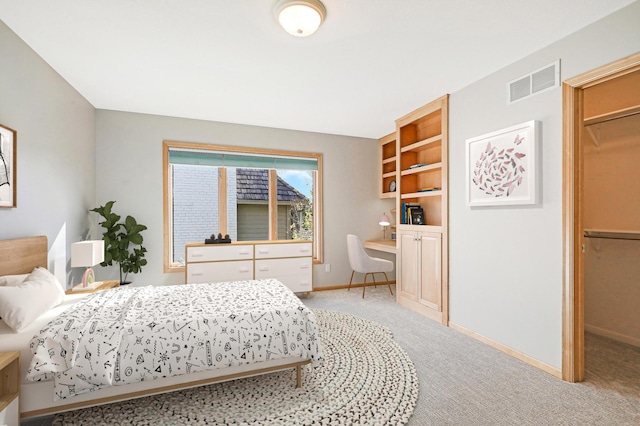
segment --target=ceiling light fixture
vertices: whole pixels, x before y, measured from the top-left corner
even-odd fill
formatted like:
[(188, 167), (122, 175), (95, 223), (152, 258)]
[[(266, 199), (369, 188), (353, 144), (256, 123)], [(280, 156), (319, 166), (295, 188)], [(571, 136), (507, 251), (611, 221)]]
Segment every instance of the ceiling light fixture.
[(290, 34), (299, 37), (305, 37), (313, 34), (324, 20), (326, 16), (326, 10), (323, 4), (318, 0), (278, 0), (274, 7), (274, 15), (282, 27)]

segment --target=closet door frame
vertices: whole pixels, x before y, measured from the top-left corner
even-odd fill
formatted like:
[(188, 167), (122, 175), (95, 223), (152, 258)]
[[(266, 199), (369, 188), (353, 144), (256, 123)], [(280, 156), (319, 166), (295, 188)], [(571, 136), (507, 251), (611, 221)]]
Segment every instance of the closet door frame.
[(585, 244), (583, 218), (584, 163), (582, 143), (584, 130), (583, 121), (583, 90), (630, 73), (640, 70), (640, 52), (564, 81), (562, 86), (563, 94), (563, 306), (562, 379), (572, 382), (584, 381), (584, 256), (583, 248)]

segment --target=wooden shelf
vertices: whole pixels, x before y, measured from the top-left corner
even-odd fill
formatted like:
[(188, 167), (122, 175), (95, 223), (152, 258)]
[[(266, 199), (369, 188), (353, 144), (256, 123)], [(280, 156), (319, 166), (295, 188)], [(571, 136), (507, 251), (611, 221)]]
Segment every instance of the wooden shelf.
[(636, 106), (630, 107), (610, 112), (596, 116), (587, 118), (584, 118), (584, 125), (589, 126), (629, 116), (633, 115), (640, 114), (640, 105)]
[(428, 191), (418, 192), (403, 194), (401, 195), (401, 199), (408, 199), (426, 197), (442, 196), (442, 191), (440, 190), (434, 190), (432, 191)]
[(411, 151), (418, 151), (431, 148), (437, 144), (441, 144), (442, 140), (442, 135), (441, 134), (422, 140), (421, 140), (401, 148), (401, 152), (404, 153)]
[(378, 143), (379, 147), (379, 157), (380, 161), (379, 170), (379, 198), (396, 198), (396, 192), (389, 190), (391, 182), (397, 180), (397, 166), (396, 143), (396, 133), (394, 132), (379, 139)]
[(397, 226), (397, 231), (405, 230), (418, 231), (424, 231), (431, 232), (442, 233), (443, 229), (441, 226), (431, 225), (414, 225), (404, 224), (400, 224), (398, 225)]
[(429, 164), (424, 166), (418, 167), (412, 169), (402, 170), (401, 173), (402, 176), (418, 173), (420, 173), (431, 170), (440, 170), (442, 167), (442, 162), (438, 162), (438, 163)]

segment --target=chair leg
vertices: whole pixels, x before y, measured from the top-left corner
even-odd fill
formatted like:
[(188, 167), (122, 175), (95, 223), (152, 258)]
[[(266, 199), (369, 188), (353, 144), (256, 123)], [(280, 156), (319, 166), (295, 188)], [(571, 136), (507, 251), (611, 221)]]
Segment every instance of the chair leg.
[(375, 273), (376, 272), (372, 273), (372, 276), (374, 284), (374, 288), (377, 288), (377, 283), (375, 279)]
[(387, 282), (387, 284), (389, 288), (391, 295), (393, 295), (392, 289), (391, 289), (389, 280), (387, 275), (386, 272), (383, 272), (384, 275)]
[(349, 281), (348, 291), (350, 291), (350, 289), (352, 282), (355, 271), (356, 270), (353, 270), (351, 276), (350, 283)]
[(363, 290), (362, 298), (364, 299), (366, 286), (367, 281), (367, 277), (369, 274), (370, 273), (366, 273), (364, 277)]

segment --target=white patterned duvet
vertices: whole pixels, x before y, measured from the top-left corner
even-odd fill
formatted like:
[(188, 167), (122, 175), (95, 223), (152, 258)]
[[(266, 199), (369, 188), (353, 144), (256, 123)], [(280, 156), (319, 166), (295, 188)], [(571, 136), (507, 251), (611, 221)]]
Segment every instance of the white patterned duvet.
[(286, 286), (274, 279), (265, 280), (167, 286), (125, 287), (96, 293), (86, 297), (45, 326), (31, 341), (33, 356), (27, 376), (28, 381), (54, 380), (55, 400), (97, 390), (104, 387), (284, 358), (292, 358), (292, 362), (308, 359), (319, 360), (322, 355), (315, 317)]

